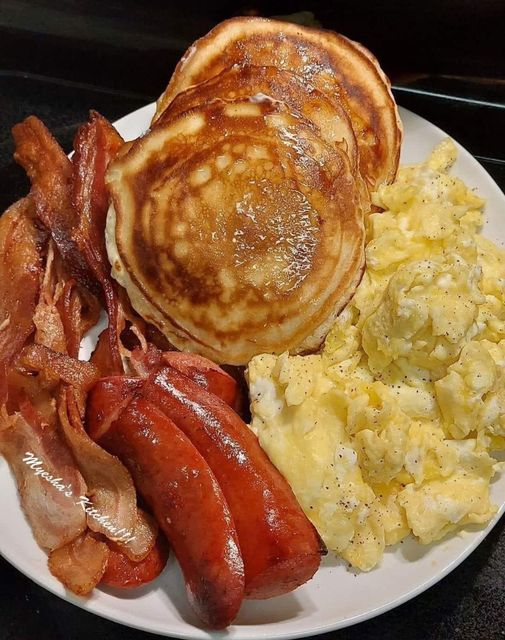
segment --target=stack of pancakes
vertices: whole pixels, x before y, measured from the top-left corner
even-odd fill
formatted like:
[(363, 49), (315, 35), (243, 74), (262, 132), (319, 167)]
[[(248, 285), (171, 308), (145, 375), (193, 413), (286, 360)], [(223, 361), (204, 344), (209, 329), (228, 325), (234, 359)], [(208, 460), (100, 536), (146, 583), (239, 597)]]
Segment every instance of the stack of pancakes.
[(110, 165), (107, 177), (111, 198), (106, 237), (114, 277), (125, 287), (135, 308), (144, 318), (157, 326), (178, 349), (200, 353), (220, 363), (245, 364), (257, 353), (300, 353), (317, 350), (334, 320), (356, 290), (364, 268), (364, 217), (370, 207), (370, 191), (395, 178), (401, 143), (401, 126), (389, 83), (374, 57), (363, 47), (338, 34), (260, 18), (238, 18), (224, 22), (194, 44), (182, 58), (158, 104), (150, 131), (131, 145)]

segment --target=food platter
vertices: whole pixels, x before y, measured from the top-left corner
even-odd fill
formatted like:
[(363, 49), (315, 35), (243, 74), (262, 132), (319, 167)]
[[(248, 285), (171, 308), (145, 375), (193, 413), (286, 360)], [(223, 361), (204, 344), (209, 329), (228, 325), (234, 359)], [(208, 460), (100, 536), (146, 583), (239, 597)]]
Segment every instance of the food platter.
[[(435, 583), (450, 572), (481, 543), (505, 510), (505, 479), (502, 475), (491, 487), (492, 498), (500, 510), (486, 528), (472, 528), (442, 541), (436, 545), (423, 547), (409, 539), (386, 552), (381, 566), (369, 573), (350, 572), (344, 562), (328, 556), (314, 579), (293, 593), (266, 601), (246, 602), (233, 626), (223, 633), (212, 633), (213, 637), (242, 638), (294, 638), (322, 633), (369, 619), (410, 599)], [(200, 627), (185, 598), (183, 581), (173, 557), (163, 575), (148, 586), (126, 594), (98, 588), (87, 600), (71, 595), (47, 570), (45, 555), (36, 544), (20, 508), (15, 485), (4, 460), (0, 460), (0, 485), (2, 489), (0, 544), (0, 553), (29, 578), (58, 596), (93, 613), (126, 625), (167, 636), (190, 638), (209, 638), (209, 633)], [(490, 177), (466, 150), (458, 146), (459, 156), (453, 171), (487, 201), (484, 234), (501, 246), (505, 246), (505, 233), (502, 216), (505, 197)], [(400, 109), (405, 133), (401, 160), (403, 164), (421, 161), (446, 134), (427, 121), (406, 110)], [(124, 117), (114, 124), (126, 139), (136, 138), (147, 129), (155, 107), (149, 105)], [(88, 358), (101, 324), (82, 343), (81, 355)]]

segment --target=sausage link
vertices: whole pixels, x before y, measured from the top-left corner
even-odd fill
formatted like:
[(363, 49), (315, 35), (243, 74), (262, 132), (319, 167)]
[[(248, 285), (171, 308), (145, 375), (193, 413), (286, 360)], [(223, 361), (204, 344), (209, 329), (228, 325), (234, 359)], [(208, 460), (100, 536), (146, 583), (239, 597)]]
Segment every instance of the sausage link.
[(143, 385), (143, 381), (141, 378), (121, 376), (112, 376), (102, 378), (97, 382), (88, 394), (86, 413), (86, 429), (89, 435), (93, 440), (98, 441), (103, 433), (109, 429), (112, 422), (119, 416), (121, 412), (130, 402)]
[(238, 394), (237, 383), (234, 378), (213, 362), (202, 356), (198, 355), (172, 351), (163, 353), (162, 359), (164, 363), (176, 369), (185, 375), (205, 389), (217, 396), (232, 408), (236, 408), (238, 400)]
[(169, 547), (167, 542), (163, 535), (159, 534), (155, 544), (149, 553), (143, 560), (136, 562), (130, 559), (119, 546), (108, 540), (109, 552), (109, 556), (106, 568), (100, 584), (110, 587), (122, 589), (127, 589), (136, 588), (147, 584), (152, 581), (161, 574), (166, 565), (169, 553)]
[(320, 564), (320, 558), (325, 549), (315, 529), (304, 514), (288, 484), (262, 450), (256, 437), (235, 412), (217, 397), (209, 393), (175, 369), (169, 366), (152, 374), (142, 389), (142, 394), (161, 409), (190, 439), (206, 460), (217, 478), (229, 505), (236, 526), (245, 569), (245, 593), (248, 598), (267, 598), (291, 591), (311, 578)]
[(134, 368), (141, 377), (145, 378), (165, 365), (171, 366), (190, 378), (202, 387), (220, 398), (236, 410), (241, 400), (236, 380), (219, 366), (210, 360), (197, 354), (174, 351), (162, 352), (150, 343), (145, 350), (137, 348), (132, 351), (131, 358)]
[(174, 550), (184, 575), (188, 596), (193, 607), (203, 622), (211, 628), (224, 628), (235, 618), (244, 595), (244, 571), (233, 520), (220, 487), (206, 462), (189, 440), (159, 409), (140, 396), (129, 403), (99, 439), (99, 444), (122, 460), (131, 473), (139, 492), (145, 499)]

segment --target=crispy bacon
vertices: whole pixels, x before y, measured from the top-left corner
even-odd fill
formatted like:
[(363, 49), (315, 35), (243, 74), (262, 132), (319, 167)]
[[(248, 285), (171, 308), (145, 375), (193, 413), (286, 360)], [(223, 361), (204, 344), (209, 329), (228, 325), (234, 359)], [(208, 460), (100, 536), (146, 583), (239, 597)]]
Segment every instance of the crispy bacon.
[(42, 271), (42, 262), (39, 247), (41, 236), (34, 223), (32, 214), (33, 203), (31, 198), (24, 198), (13, 205), (0, 217), (0, 313), (0, 406), (6, 401), (7, 387), (7, 377), (9, 366), (35, 328), (33, 320), (39, 289), (39, 282)]
[[(129, 327), (122, 331), (119, 345), (119, 351), (122, 358), (127, 364), (127, 370), (147, 377), (152, 367), (161, 361), (162, 352), (157, 349), (154, 345), (146, 341), (144, 334), (146, 326), (140, 321), (128, 312), (127, 317)], [(92, 354), (90, 360), (100, 371), (100, 377), (108, 377), (117, 375), (117, 369), (113, 361), (110, 346), (110, 328), (106, 327), (99, 336), (95, 349)]]
[(78, 216), (72, 204), (72, 183), (73, 177), (72, 164), (56, 141), (41, 121), (33, 115), (13, 127), (12, 132), (16, 146), (14, 158), (26, 171), (32, 185), (31, 193), (35, 206), (36, 215), (50, 232), (69, 272), (78, 282), (96, 294), (101, 292), (93, 274), (89, 268), (73, 236), (73, 231), (78, 223)]
[(73, 175), (73, 203), (79, 219), (74, 235), (77, 243), (99, 281), (110, 278), (110, 267), (107, 256), (104, 237), (106, 218), (108, 207), (108, 195), (105, 183), (105, 173), (110, 160), (114, 158), (124, 142), (122, 138), (116, 130), (105, 118), (95, 111), (91, 111), (89, 122), (80, 127), (74, 140)]
[(137, 510), (137, 520), (133, 532), (132, 539), (124, 542), (119, 541), (114, 543), (121, 552), (125, 554), (128, 558), (134, 562), (140, 562), (148, 555), (155, 544), (159, 531), (159, 527), (157, 521), (143, 510), (139, 508)]
[(34, 342), (45, 346), (54, 351), (67, 354), (76, 358), (78, 354), (81, 340), (84, 334), (98, 321), (100, 313), (100, 306), (96, 298), (85, 289), (79, 286), (74, 279), (69, 278), (59, 254), (55, 253), (54, 244), (52, 240), (48, 244), (44, 276), (42, 282), (39, 299), (34, 314), (34, 323), (36, 327)]
[(101, 378), (117, 374), (115, 366), (112, 360), (110, 348), (110, 342), (109, 329), (107, 326), (100, 334), (96, 345), (89, 361), (96, 366), (100, 374)]
[(109, 559), (109, 549), (106, 543), (100, 540), (90, 531), (87, 531), (79, 537), (63, 547), (50, 553), (48, 561), (48, 566), (52, 574), (68, 589), (77, 595), (82, 596), (87, 596), (101, 580), (106, 569)]
[[(25, 168), (32, 183), (31, 196), (10, 209), (0, 223), (0, 260), (7, 275), (0, 284), (0, 348), (0, 404), (7, 403), (2, 409), (0, 424), (0, 450), (12, 466), (17, 479), (24, 508), (34, 514), (31, 520), (36, 540), (46, 548), (59, 550), (50, 555), (49, 568), (69, 589), (80, 594), (88, 593), (102, 577), (109, 554), (108, 548), (90, 529), (115, 541), (117, 555), (136, 567), (136, 580), (146, 576), (146, 566), (140, 573), (137, 564), (146, 561), (150, 572), (161, 569), (159, 554), (151, 558), (158, 533), (158, 525), (152, 518), (137, 508), (135, 489), (129, 473), (119, 460), (106, 452), (89, 438), (82, 425), (86, 394), (100, 374), (94, 364), (77, 360), (80, 342), (85, 332), (97, 321), (100, 310), (96, 296), (102, 290), (109, 317), (107, 369), (113, 373), (123, 373), (120, 334), (130, 311), (129, 302), (121, 300), (120, 288), (111, 279), (104, 241), (104, 231), (108, 202), (104, 178), (107, 165), (123, 143), (121, 137), (102, 116), (92, 111), (90, 122), (81, 128), (76, 138), (74, 162), (70, 162), (52, 136), (37, 118), (31, 117), (12, 129), (16, 145), (15, 159)], [(59, 489), (51, 486), (44, 505), (42, 477), (18, 461), (18, 454), (24, 446), (42, 460), (45, 482), (59, 461), (75, 474), (70, 503), (74, 512), (69, 516), (59, 501)], [(43, 238), (33, 222), (36, 215), (52, 236), (47, 252), (44, 276), (39, 246)], [(22, 348), (35, 328), (34, 343)], [(88, 490), (77, 466), (88, 481), (90, 501), (86, 494)]]
[(3, 408), (0, 413), (0, 452), (7, 460), (16, 479), (22, 507), (31, 526), (34, 537), (40, 546), (47, 549), (57, 549), (65, 545), (85, 530), (86, 526), (85, 513), (76, 500), (87, 492), (85, 482), (77, 468), (70, 452), (55, 427), (44, 423), (29, 403), (25, 403), (23, 414), (18, 413), (9, 417)]
[(26, 371), (12, 367), (9, 372), (7, 378), (8, 398), (5, 406), (9, 415), (12, 415), (21, 409), (22, 404), (28, 401), (42, 418), (46, 424), (56, 427), (56, 408), (53, 396), (54, 391), (57, 381), (52, 378), (48, 381), (44, 376), (36, 375), (29, 375)]
[[(88, 527), (94, 531), (101, 533), (113, 541), (124, 537), (135, 529), (137, 522), (136, 492), (130, 474), (119, 460), (91, 440), (83, 427), (74, 390), (70, 386), (61, 390), (58, 405), (58, 413), (61, 429), (66, 440), (88, 485), (92, 506), (97, 513), (88, 515)], [(145, 538), (146, 554), (152, 546), (150, 539)], [(105, 521), (100, 520), (101, 515), (105, 517)]]
[(124, 145), (124, 141), (112, 125), (103, 116), (91, 110), (89, 122), (80, 127), (74, 140), (73, 171), (74, 175), (72, 199), (78, 222), (73, 231), (73, 236), (95, 277), (100, 283), (103, 289), (105, 304), (109, 319), (109, 327), (106, 335), (109, 343), (107, 358), (107, 375), (122, 374), (124, 370), (121, 354), (123, 346), (120, 335), (127, 321), (132, 324), (134, 331), (140, 333), (142, 341), (146, 326), (133, 311), (129, 301), (117, 283), (112, 280), (104, 239), (106, 219), (109, 202), (105, 181), (105, 173), (110, 160), (114, 158)]
[(166, 564), (169, 553), (169, 546), (163, 534), (159, 534), (155, 545), (146, 557), (140, 561), (136, 562), (131, 560), (115, 543), (109, 543), (110, 554), (106, 570), (102, 578), (101, 584), (110, 587), (122, 589), (128, 589), (140, 587), (154, 580), (163, 570)]
[(63, 288), (62, 294), (57, 303), (57, 308), (61, 318), (64, 330), (68, 354), (73, 357), (77, 358), (81, 341), (83, 337), (99, 320), (101, 311), (101, 306), (96, 297), (84, 288), (80, 286), (72, 279), (65, 282)]
[(105, 245), (105, 226), (108, 207), (108, 196), (105, 183), (105, 172), (110, 161), (117, 153), (124, 143), (120, 135), (106, 119), (95, 111), (90, 111), (90, 121), (78, 129), (74, 142), (73, 172), (74, 176), (72, 197), (74, 208), (78, 216), (78, 223), (72, 234), (94, 275), (102, 286), (109, 319), (109, 332), (110, 352), (114, 369), (113, 373), (123, 372), (118, 346), (121, 320), (118, 287), (110, 275), (110, 268)]
[(64, 284), (61, 296), (58, 301), (57, 305), (57, 309), (62, 325), (65, 337), (66, 347), (67, 353), (74, 358), (78, 358), (79, 349), (81, 340), (85, 331), (83, 330), (81, 313), (82, 309), (82, 302), (74, 280), (69, 280)]
[(20, 356), (20, 361), (25, 368), (32, 370), (42, 372), (48, 377), (56, 377), (78, 389), (83, 392), (87, 392), (95, 384), (99, 377), (98, 371), (91, 362), (77, 360), (65, 354), (55, 352), (40, 344), (33, 344), (24, 348)]
[(43, 345), (56, 352), (67, 353), (67, 348), (65, 332), (62, 320), (60, 314), (56, 305), (63, 291), (63, 284), (57, 281), (55, 271), (53, 242), (50, 241), (47, 252), (45, 269), (38, 302), (34, 314), (33, 319), (36, 329), (34, 340), (37, 344)]

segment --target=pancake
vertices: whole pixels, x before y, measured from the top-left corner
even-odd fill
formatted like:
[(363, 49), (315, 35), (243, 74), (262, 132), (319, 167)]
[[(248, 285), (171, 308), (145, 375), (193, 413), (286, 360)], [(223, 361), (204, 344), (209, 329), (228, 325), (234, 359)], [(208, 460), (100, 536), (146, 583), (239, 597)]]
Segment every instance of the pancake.
[(154, 120), (158, 119), (177, 94), (191, 86), (203, 82), (236, 64), (273, 66), (294, 72), (346, 109), (353, 126), (360, 152), (360, 171), (370, 189), (376, 189), (379, 184), (393, 181), (398, 167), (402, 130), (396, 106), (388, 80), (373, 55), (362, 46), (336, 33), (268, 19), (243, 17), (231, 19), (221, 23), (190, 47), (177, 66), (167, 88), (158, 101)]
[(326, 142), (339, 146), (349, 157), (352, 167), (358, 169), (358, 155), (357, 144), (351, 123), (343, 107), (328, 98), (304, 79), (292, 72), (274, 67), (248, 66), (236, 65), (201, 83), (177, 94), (161, 116), (160, 121), (172, 118), (187, 110), (216, 98), (231, 100), (265, 95), (286, 104), (291, 110), (301, 114), (317, 126), (321, 136)]
[(319, 347), (331, 323), (353, 294), (362, 274), (364, 259), (364, 236), (363, 217), (352, 169), (346, 154), (322, 140), (316, 127), (303, 116), (292, 114), (284, 104), (264, 97), (254, 100), (212, 101), (159, 124), (110, 165), (106, 175), (111, 198), (106, 234), (107, 247), (114, 277), (126, 288), (133, 306), (147, 320), (156, 325), (177, 348), (202, 354), (217, 362), (241, 365), (260, 353), (305, 352)]
[(301, 77), (289, 71), (271, 67), (235, 65), (204, 82), (194, 86), (178, 94), (161, 115), (158, 122), (173, 118), (185, 111), (214, 99), (232, 100), (242, 98), (250, 98), (254, 100), (263, 95), (284, 103), (294, 112), (301, 114), (317, 126), (320, 136), (327, 142), (338, 147), (348, 155), (354, 173), (359, 184), (364, 211), (370, 208), (369, 193), (359, 174), (359, 161), (357, 144), (350, 120), (342, 106), (324, 95)]

